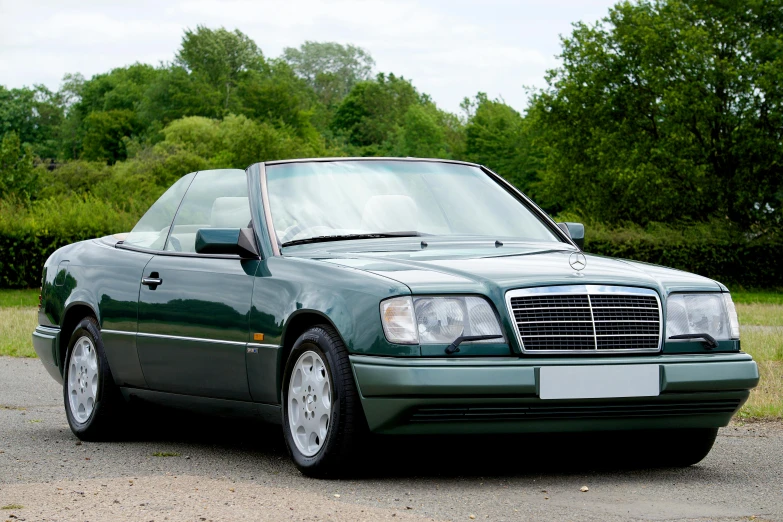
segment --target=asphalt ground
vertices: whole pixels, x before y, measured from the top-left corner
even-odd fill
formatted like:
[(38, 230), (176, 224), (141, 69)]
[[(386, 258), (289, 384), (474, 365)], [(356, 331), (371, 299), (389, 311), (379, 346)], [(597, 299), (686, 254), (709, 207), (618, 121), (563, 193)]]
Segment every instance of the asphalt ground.
[(379, 438), (371, 440), (361, 472), (349, 480), (315, 480), (302, 476), (287, 458), (279, 427), (151, 409), (138, 412), (119, 443), (81, 443), (70, 433), (64, 413), (61, 390), (37, 360), (0, 358), (0, 522), (29, 520), (157, 520), (602, 520), (783, 520), (783, 424), (775, 422), (738, 424), (722, 429), (711, 454), (700, 464), (684, 469), (638, 469), (613, 457), (613, 444), (601, 444), (601, 438), (576, 435), (562, 437), (536, 436), (461, 438)]

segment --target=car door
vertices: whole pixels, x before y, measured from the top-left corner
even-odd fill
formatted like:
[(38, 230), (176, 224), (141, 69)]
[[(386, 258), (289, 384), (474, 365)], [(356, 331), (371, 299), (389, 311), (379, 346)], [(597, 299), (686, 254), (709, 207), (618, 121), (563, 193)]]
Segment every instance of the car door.
[(248, 339), (248, 322), (254, 277), (259, 261), (232, 255), (197, 254), (194, 249), (197, 230), (205, 228), (246, 228), (250, 220), (246, 174), (242, 170), (199, 171), (184, 197), (176, 215), (163, 251), (153, 257), (145, 268), (139, 295), (137, 347), (140, 362), (148, 387), (153, 390), (199, 396), (240, 400), (251, 400), (247, 382), (245, 356)]

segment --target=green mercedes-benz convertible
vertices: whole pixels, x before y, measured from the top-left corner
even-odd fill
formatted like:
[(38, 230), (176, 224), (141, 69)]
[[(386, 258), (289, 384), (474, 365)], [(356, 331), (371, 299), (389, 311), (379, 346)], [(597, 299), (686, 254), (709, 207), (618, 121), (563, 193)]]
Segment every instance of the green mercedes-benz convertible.
[(575, 223), (557, 223), (505, 180), (480, 165), (445, 160), (336, 158), (266, 162), (241, 170), (214, 170), (187, 174), (168, 189), (129, 232), (73, 244), (57, 250), (45, 263), (38, 326), (32, 336), (35, 349), (48, 372), (62, 384), (66, 415), (73, 433), (85, 440), (107, 439), (115, 433), (128, 401), (139, 400), (223, 414), (252, 416), (282, 425), (286, 444), (296, 465), (306, 474), (325, 475), (341, 471), (371, 434), (454, 434), (639, 430), (633, 436), (652, 436), (655, 443), (639, 447), (646, 452), (658, 450), (670, 465), (690, 465), (702, 459), (712, 447), (718, 427), (726, 425), (758, 382), (757, 365), (740, 348), (738, 319), (728, 289), (716, 281), (677, 270), (581, 253), (585, 227)]

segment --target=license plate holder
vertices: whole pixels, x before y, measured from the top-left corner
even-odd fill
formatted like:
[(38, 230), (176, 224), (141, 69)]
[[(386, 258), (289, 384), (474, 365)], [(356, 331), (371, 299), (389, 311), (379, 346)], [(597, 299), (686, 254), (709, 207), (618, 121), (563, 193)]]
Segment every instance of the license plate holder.
[(539, 398), (544, 399), (580, 399), (603, 398), (642, 397), (658, 396), (660, 392), (660, 366), (652, 363), (643, 365), (592, 365), (570, 366), (542, 366), (539, 370)]

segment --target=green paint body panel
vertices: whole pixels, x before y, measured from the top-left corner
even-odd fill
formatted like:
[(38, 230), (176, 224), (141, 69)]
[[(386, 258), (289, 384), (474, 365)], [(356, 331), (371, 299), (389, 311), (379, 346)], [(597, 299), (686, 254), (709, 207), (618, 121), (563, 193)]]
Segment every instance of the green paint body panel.
[[(713, 351), (696, 341), (664, 342), (661, 354), (612, 356), (590, 354), (541, 356), (522, 353), (504, 296), (508, 290), (553, 285), (621, 285), (655, 290), (663, 303), (672, 292), (726, 292), (721, 283), (689, 273), (641, 263), (587, 255), (587, 267), (578, 274), (567, 263), (575, 248), (568, 242), (528, 243), (504, 240), (500, 248), (485, 238), (427, 238), (426, 248), (419, 238), (394, 238), (345, 241), (286, 247), (277, 256), (266, 226), (260, 186), (263, 168), (256, 164), (247, 170), (251, 217), (260, 255), (252, 260), (233, 255), (156, 252), (129, 248), (113, 236), (71, 244), (56, 251), (45, 263), (42, 282), (42, 305), (32, 343), (45, 367), (55, 379), (62, 380), (62, 362), (73, 325), (86, 315), (94, 315), (101, 327), (104, 346), (114, 380), (127, 394), (166, 403), (214, 406), (218, 411), (264, 411), (261, 417), (272, 419), (279, 414), (282, 375), (289, 349), (304, 326), (326, 324), (335, 327), (349, 351), (367, 419), (374, 430), (387, 433), (555, 431), (725, 425), (759, 379), (755, 363), (741, 351), (739, 341), (721, 341)], [(458, 353), (446, 355), (444, 345), (404, 345), (387, 342), (381, 323), (380, 301), (394, 296), (446, 294), (484, 296), (496, 310), (505, 338), (500, 342), (462, 344)], [(587, 400), (574, 405), (575, 419), (546, 418), (537, 387), (540, 366), (579, 364), (660, 364), (662, 394), (654, 399), (613, 401)], [(410, 413), (422, 408), (490, 407), (494, 404), (517, 420), (408, 423)], [(665, 414), (620, 418), (591, 418), (588, 406), (612, 408), (690, 408), (692, 403), (724, 408), (686, 415)], [(236, 231), (213, 231), (212, 242), (236, 243)], [(154, 273), (163, 280), (159, 286), (140, 284)], [(263, 341), (254, 342), (254, 333), (264, 333)]]
[[(728, 412), (693, 415), (629, 415), (618, 418), (603, 418), (599, 415), (569, 418), (546, 418), (535, 411), (542, 401), (537, 398), (494, 398), (490, 401), (480, 398), (416, 398), (406, 397), (394, 398), (384, 397), (362, 398), (362, 405), (370, 427), (374, 433), (396, 435), (538, 433), (698, 428), (710, 428), (726, 426), (739, 408), (748, 398), (749, 390), (731, 392), (672, 394), (659, 401), (657, 405), (700, 402), (705, 403), (724, 401), (732, 403), (732, 409)], [(471, 419), (466, 416), (463, 420), (453, 420), (423, 423), (410, 422), (410, 414), (418, 408), (430, 407), (440, 410), (452, 407), (462, 411), (488, 406), (496, 410), (506, 407), (529, 413), (517, 413), (516, 419), (497, 421), (482, 419)], [(611, 408), (616, 408), (620, 405), (637, 405), (642, 412), (651, 407), (651, 402), (629, 399), (611, 402), (596, 399), (588, 401), (595, 409), (606, 403)], [(565, 402), (561, 406), (572, 406), (571, 411), (578, 411), (579, 404)]]
[(139, 360), (148, 386), (152, 389), (166, 392), (213, 397), (224, 399), (251, 400), (247, 381), (245, 357), (248, 338), (248, 320), (255, 273), (260, 261), (254, 260), (170, 256), (162, 255), (153, 257), (144, 270), (144, 276), (158, 273), (163, 283), (156, 287), (142, 286), (139, 295), (138, 333), (136, 340)]
[[(727, 424), (733, 414), (747, 398), (749, 390), (757, 385), (759, 378), (757, 365), (748, 354), (675, 355), (593, 358), (564, 358), (554, 359), (513, 357), (469, 359), (424, 359), (406, 360), (353, 355), (351, 361), (365, 413), (371, 430), (383, 433), (406, 433), (493, 432), (503, 423), (503, 432), (604, 430), (646, 426), (650, 427), (721, 426)], [(661, 392), (659, 396), (634, 399), (545, 400), (539, 399), (539, 368), (543, 366), (606, 365), (627, 365), (647, 364), (659, 366), (661, 379)], [(463, 415), (462, 420), (437, 420), (427, 423), (413, 421), (411, 415), (420, 407), (469, 408), (475, 405), (484, 408), (502, 408), (512, 406), (521, 410), (507, 414), (517, 416), (517, 420), (478, 422), (478, 416)], [(612, 416), (609, 410), (594, 412), (592, 417), (577, 410), (573, 419), (541, 418), (546, 416), (557, 417), (557, 413), (545, 409), (558, 404), (572, 405), (578, 410), (579, 405), (643, 405), (644, 414), (632, 411), (622, 415)], [(703, 413), (684, 416), (673, 407), (654, 415), (656, 405), (678, 404), (677, 408), (685, 407), (683, 403), (694, 404)], [(737, 399), (737, 403), (727, 411), (714, 412), (715, 401)], [(483, 409), (488, 418), (492, 419), (488, 409)], [(697, 404), (705, 400), (706, 407)], [(534, 408), (528, 413), (524, 407)]]
[(59, 328), (54, 328), (38, 326), (32, 334), (33, 348), (47, 371), (57, 382), (62, 383), (63, 377), (59, 367), (59, 362), (57, 358), (60, 332)]

